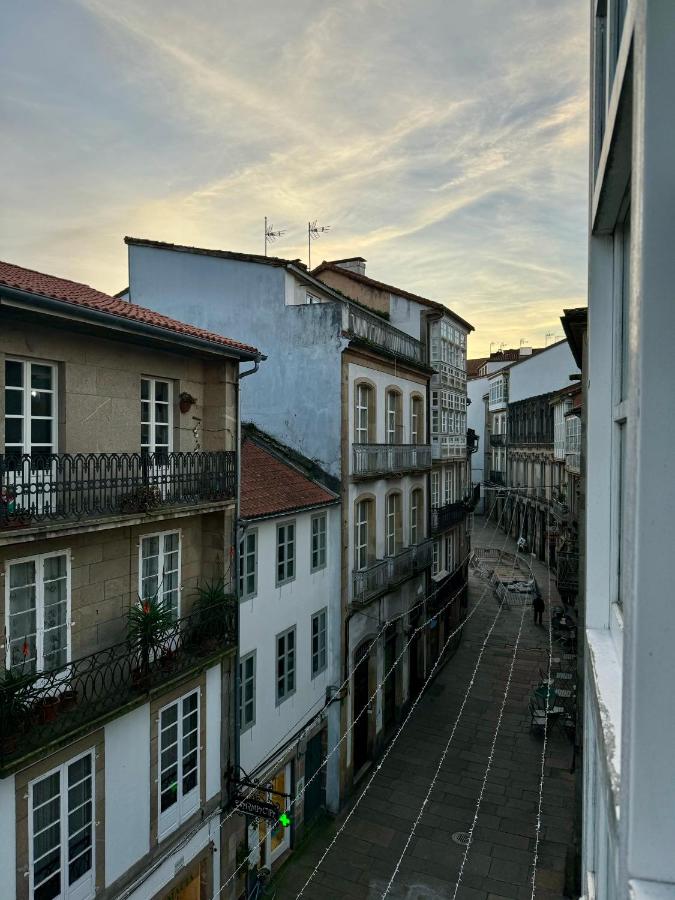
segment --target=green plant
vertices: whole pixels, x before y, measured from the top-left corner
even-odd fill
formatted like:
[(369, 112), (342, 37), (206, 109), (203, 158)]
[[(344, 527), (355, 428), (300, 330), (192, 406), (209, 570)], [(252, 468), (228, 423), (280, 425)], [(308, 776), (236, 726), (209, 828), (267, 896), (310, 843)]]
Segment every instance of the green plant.
[(215, 638), (219, 640), (226, 636), (235, 607), (235, 596), (226, 589), (225, 581), (222, 577), (212, 580), (206, 580), (197, 586), (197, 598), (194, 608), (196, 615), (196, 627), (198, 635), (204, 638)]
[(2, 733), (6, 733), (11, 729), (15, 729), (22, 724), (31, 705), (26, 696), (23, 669), (23, 665), (20, 672), (11, 669), (4, 672), (0, 684), (0, 719)]
[(174, 617), (172, 611), (156, 595), (145, 599), (139, 598), (138, 602), (131, 607), (128, 612), (127, 633), (130, 643), (140, 650), (143, 671), (147, 673), (152, 652), (159, 649), (174, 623)]
[(120, 499), (120, 511), (125, 513), (140, 512), (150, 512), (156, 509), (161, 503), (161, 494), (159, 488), (149, 485), (141, 485), (131, 491)]

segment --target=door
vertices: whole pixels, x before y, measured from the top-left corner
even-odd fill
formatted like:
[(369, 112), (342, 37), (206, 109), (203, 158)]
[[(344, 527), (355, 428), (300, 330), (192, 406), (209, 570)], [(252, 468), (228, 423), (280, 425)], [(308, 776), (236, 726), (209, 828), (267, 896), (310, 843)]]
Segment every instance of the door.
[(353, 730), (353, 768), (355, 775), (365, 764), (369, 758), (369, 710), (369, 663), (368, 644), (356, 652), (354, 679), (353, 719), (355, 724)]
[(383, 677), (386, 679), (384, 685), (384, 725), (385, 733), (389, 732), (394, 726), (396, 719), (396, 671), (394, 668), (396, 657), (396, 633), (395, 626), (391, 626), (388, 630), (386, 635), (384, 653), (384, 670)]
[(325, 804), (325, 789), (322, 776), (316, 774), (322, 766), (322, 752), (323, 732), (318, 732), (307, 744), (305, 759), (305, 783), (306, 787), (304, 795), (304, 823), (309, 825)]

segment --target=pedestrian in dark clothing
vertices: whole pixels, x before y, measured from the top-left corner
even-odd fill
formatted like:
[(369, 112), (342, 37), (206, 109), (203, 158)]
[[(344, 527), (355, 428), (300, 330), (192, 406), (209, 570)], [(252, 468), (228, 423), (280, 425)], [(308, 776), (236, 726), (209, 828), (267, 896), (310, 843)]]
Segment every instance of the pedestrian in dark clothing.
[(537, 589), (533, 600), (534, 620), (534, 624), (543, 625), (542, 616), (545, 609), (545, 604), (540, 593)]

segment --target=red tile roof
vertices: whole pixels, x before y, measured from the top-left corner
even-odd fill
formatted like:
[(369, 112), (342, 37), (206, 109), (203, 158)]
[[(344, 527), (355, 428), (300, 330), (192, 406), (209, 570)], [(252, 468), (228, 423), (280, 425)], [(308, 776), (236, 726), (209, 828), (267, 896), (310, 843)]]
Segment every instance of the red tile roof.
[(467, 377), (471, 378), (477, 376), (480, 369), (484, 363), (488, 361), (489, 357), (481, 357), (477, 358), (467, 359)]
[(110, 296), (84, 284), (41, 273), (12, 264), (0, 261), (0, 284), (20, 291), (38, 295), (143, 324), (212, 343), (224, 348), (228, 348), (254, 355), (259, 352), (254, 347), (177, 320), (121, 299)]
[[(322, 272), (327, 271), (335, 272), (367, 286), (406, 298), (451, 315), (470, 331), (475, 330), (473, 326), (444, 304), (379, 281), (367, 276), (335, 264), (336, 261), (323, 261), (319, 266), (312, 270), (311, 274), (318, 278)], [(349, 259), (357, 260), (364, 259), (360, 257), (353, 257)]]
[(321, 486), (302, 473), (294, 466), (286, 462), (259, 444), (247, 438), (242, 444), (241, 473), (241, 518), (252, 518), (286, 513), (298, 509), (335, 502), (337, 496)]

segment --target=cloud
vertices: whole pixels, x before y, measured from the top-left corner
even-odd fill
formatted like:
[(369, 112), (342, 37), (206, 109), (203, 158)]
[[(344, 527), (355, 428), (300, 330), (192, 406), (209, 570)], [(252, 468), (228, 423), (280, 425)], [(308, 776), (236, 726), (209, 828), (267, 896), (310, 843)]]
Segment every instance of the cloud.
[(263, 216), (288, 230), (274, 251), (290, 257), (306, 256), (306, 220), (316, 218), (333, 226), (328, 236), (313, 245), (313, 260), (361, 253), (368, 257), (369, 273), (448, 303), (478, 327), (470, 349), (479, 354), (494, 340), (512, 341), (526, 325), (535, 344), (556, 327), (562, 306), (584, 303), (585, 273), (587, 99), (586, 19), (572, 0), (544, 9), (538, 0), (425, 1), (422, 7), (407, 0), (345, 0), (320, 4), (304, 0), (288, 3), (198, 0), (188, 5), (177, 0), (37, 2), (43, 30), (34, 30), (22, 9), (11, 9), (3, 72), (11, 99), (6, 159), (11, 184), (0, 236), (14, 261), (87, 281), (112, 292), (127, 282), (123, 233), (201, 245), (259, 251)]

